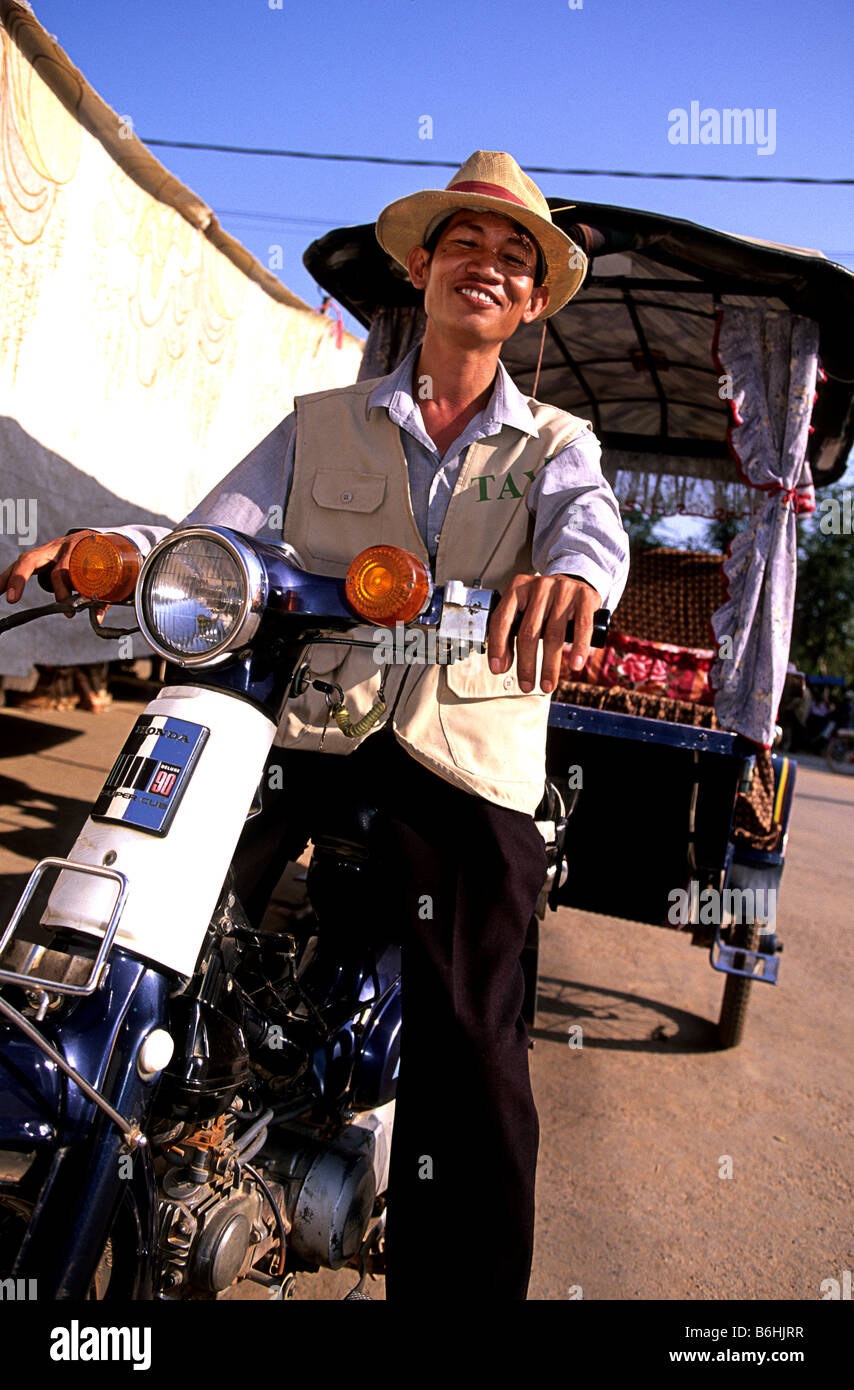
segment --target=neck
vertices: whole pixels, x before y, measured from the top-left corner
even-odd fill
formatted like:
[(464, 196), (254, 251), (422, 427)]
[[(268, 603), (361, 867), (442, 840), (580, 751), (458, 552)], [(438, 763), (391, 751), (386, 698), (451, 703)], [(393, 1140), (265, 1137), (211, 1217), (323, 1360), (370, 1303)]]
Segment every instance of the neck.
[(419, 399), (419, 378), (430, 377), (430, 392), (421, 397), (422, 413), (424, 404), (429, 402), (434, 412), (455, 416), (470, 410), (473, 415), (486, 405), (491, 394), (499, 358), (501, 343), (468, 345), (443, 338), (440, 342), (429, 322), (414, 370), (414, 395)]

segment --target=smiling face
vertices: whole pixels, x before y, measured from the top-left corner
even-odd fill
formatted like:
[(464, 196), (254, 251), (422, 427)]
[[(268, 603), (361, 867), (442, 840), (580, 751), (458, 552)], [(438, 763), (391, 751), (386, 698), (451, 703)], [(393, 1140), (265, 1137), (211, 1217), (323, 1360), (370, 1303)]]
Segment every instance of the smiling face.
[(443, 228), (432, 255), (423, 247), (412, 248), (406, 263), (414, 286), (424, 289), (424, 306), (429, 323), (464, 345), (498, 346), (512, 336), (519, 324), (531, 322), (548, 305), (548, 290), (534, 285), (538, 251), (532, 237), (514, 225), (511, 219), (493, 212), (467, 209), (456, 212)]

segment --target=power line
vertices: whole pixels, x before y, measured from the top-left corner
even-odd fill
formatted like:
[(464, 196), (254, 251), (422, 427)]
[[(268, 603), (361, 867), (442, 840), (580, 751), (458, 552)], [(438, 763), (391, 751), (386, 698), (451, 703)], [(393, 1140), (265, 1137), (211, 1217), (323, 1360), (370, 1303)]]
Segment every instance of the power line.
[(290, 217), (283, 213), (253, 213), (241, 207), (214, 207), (213, 210), (217, 217), (233, 217), (240, 221), (259, 222), (278, 222), (296, 232), (305, 227), (341, 227), (346, 224), (346, 217)]
[(341, 216), (335, 218), (321, 217), (296, 217), (275, 213), (269, 213), (257, 211), (217, 208), (215, 212), (218, 217), (230, 217), (265, 222), (277, 222), (298, 227), (326, 226), (334, 227), (342, 224), (346, 219)]
[[(429, 167), (455, 169), (460, 167), (460, 161), (452, 161), (310, 152), (267, 148), (236, 146), (212, 143), (141, 138), (146, 145), (172, 148), (262, 156), (340, 162), (357, 162), (383, 165)], [(561, 175), (575, 177), (604, 177), (645, 179), (711, 181), (717, 182), (828, 185), (846, 186), (854, 184), (854, 178), (830, 178), (748, 175), (742, 176), (698, 173), (654, 172), (562, 168), (524, 164), (526, 171), (532, 173)]]

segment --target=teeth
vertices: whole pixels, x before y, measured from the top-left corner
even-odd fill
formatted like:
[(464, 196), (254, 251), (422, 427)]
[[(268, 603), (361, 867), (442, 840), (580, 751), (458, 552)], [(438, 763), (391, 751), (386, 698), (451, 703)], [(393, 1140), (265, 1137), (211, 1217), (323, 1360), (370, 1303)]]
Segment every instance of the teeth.
[(490, 303), (496, 302), (492, 297), (484, 292), (468, 288), (463, 288), (460, 292), (469, 297), (475, 298), (483, 302)]

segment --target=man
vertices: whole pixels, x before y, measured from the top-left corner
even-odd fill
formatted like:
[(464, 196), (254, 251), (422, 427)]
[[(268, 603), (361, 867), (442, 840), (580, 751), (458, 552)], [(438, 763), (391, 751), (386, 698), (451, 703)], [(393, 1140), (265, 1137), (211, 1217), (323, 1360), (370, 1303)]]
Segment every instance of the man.
[[(324, 697), (313, 689), (289, 704), (276, 737), (286, 769), (282, 804), (300, 809), (302, 829), (284, 812), (260, 833), (250, 821), (243, 846), (241, 886), (252, 916), (259, 917), (285, 858), (295, 858), (329, 799), (367, 797), (384, 813), (380, 855), (385, 877), (377, 912), (400, 934), (403, 964), (401, 1053), (389, 1191), (387, 1298), (411, 1297), (438, 1282), (468, 1297), (525, 1299), (531, 1267), (538, 1124), (530, 1083), (520, 955), (547, 863), (532, 815), (542, 795), (549, 695), (556, 687), (567, 622), (575, 624), (569, 665), (578, 671), (586, 661), (595, 609), (616, 604), (626, 581), (628, 546), (613, 494), (601, 475), (598, 444), (587, 422), (521, 395), (499, 361), (500, 348), (520, 326), (553, 314), (578, 291), (587, 266), (583, 252), (555, 226), (542, 193), (507, 153), (477, 151), (444, 189), (417, 193), (391, 203), (377, 221), (377, 238), (423, 291), (427, 325), (423, 341), (387, 377), (309, 396), (186, 519), (263, 533), (272, 506), (286, 502), (283, 534), (314, 571), (342, 575), (356, 552), (380, 541), (405, 547), (429, 562), (437, 584), (452, 578), (504, 594), (490, 624), (487, 652), (446, 667), (390, 666), (385, 673), (386, 718), (355, 747), (328, 721)], [(312, 655), (312, 667), (341, 685), (353, 720), (370, 708), (381, 678), (371, 651), (341, 648)], [(57, 597), (69, 595), (66, 567), (73, 536), (34, 549), (0, 577), (12, 603), (35, 569), (51, 561)], [(162, 531), (126, 528), (145, 549)]]

